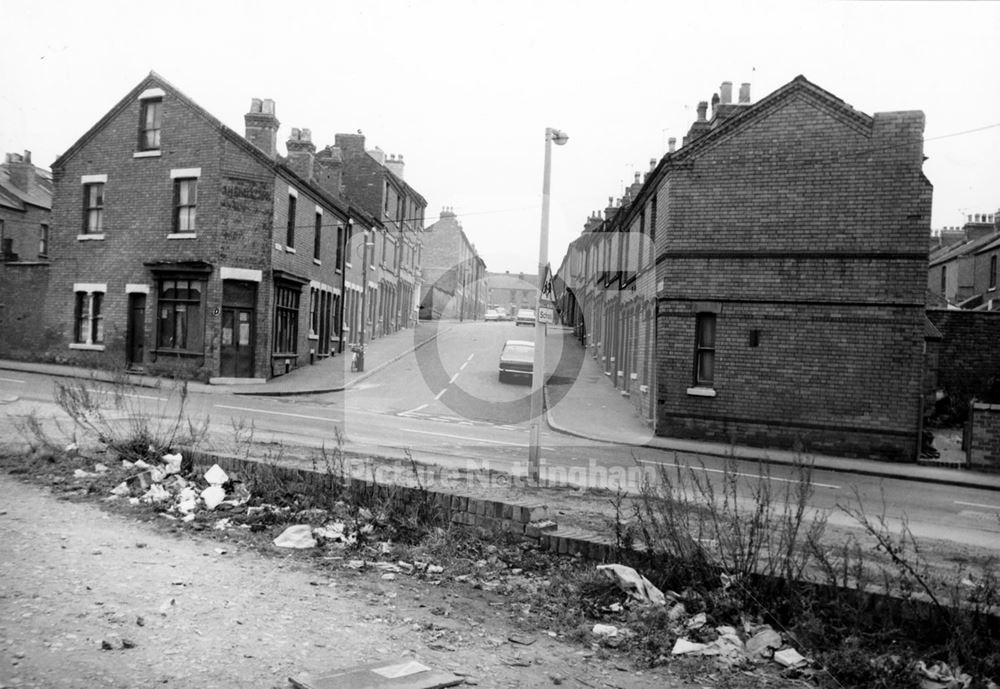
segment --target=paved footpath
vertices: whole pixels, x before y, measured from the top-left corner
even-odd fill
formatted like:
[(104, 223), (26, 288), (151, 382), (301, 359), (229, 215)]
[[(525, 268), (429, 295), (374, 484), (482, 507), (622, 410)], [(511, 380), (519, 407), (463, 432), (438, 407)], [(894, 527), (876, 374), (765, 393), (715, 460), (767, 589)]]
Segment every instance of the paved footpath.
[[(621, 672), (609, 663), (581, 657), (584, 649), (534, 633), (537, 643), (516, 648), (506, 640), (515, 630), (501, 609), (488, 604), (484, 592), (457, 585), (434, 586), (404, 577), (396, 581), (381, 581), (376, 574), (339, 570), (330, 575), (311, 568), (304, 553), (270, 557), (230, 543), (189, 535), (179, 536), (92, 505), (58, 499), (47, 491), (0, 474), (0, 689), (28, 687), (190, 687), (213, 688), (288, 687), (287, 677), (306, 672), (318, 677), (330, 670), (370, 662), (413, 658), (435, 669), (465, 672), (481, 687), (552, 687), (552, 674), (596, 680), (606, 677), (622, 688), (679, 687), (661, 673)], [(105, 639), (114, 649), (100, 650)], [(448, 616), (432, 615), (447, 607)], [(135, 646), (122, 649), (123, 639)]]

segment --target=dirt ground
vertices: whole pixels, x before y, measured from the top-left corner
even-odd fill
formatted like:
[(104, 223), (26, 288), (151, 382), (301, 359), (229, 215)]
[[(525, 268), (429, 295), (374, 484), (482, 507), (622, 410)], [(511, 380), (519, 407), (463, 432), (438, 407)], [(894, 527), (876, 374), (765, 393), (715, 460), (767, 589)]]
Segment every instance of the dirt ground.
[(384, 581), (377, 572), (319, 568), (302, 552), (268, 554), (206, 536), (176, 535), (161, 526), (109, 512), (89, 502), (63, 499), (46, 490), (0, 474), (0, 687), (118, 687), (189, 686), (224, 688), (287, 687), (289, 676), (320, 676), (328, 670), (382, 660), (415, 659), (430, 667), (465, 675), (467, 684), (485, 687), (672, 687), (705, 686), (711, 682), (684, 683), (669, 668), (641, 671), (616, 658), (533, 631), (524, 645), (508, 640), (519, 631), (491, 592), (399, 576)]

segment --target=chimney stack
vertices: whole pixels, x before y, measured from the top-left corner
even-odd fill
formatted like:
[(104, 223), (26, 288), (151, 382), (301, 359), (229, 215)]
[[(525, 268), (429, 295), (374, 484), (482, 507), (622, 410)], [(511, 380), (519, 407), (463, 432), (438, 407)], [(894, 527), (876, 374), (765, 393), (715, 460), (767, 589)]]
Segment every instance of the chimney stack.
[(277, 132), (280, 124), (275, 115), (275, 102), (270, 99), (263, 99), (253, 98), (250, 110), (245, 116), (245, 138), (271, 158), (275, 160), (277, 156), (276, 143)]
[(403, 154), (397, 155), (390, 155), (388, 160), (385, 162), (385, 166), (397, 177), (402, 180), (404, 177), (404, 163)]
[(732, 82), (724, 81), (720, 87), (720, 100), (722, 104), (731, 104), (732, 100)]
[(342, 197), (343, 158), (340, 149), (334, 146), (327, 146), (314, 157), (315, 164), (314, 169), (315, 181), (327, 192), (337, 197)]
[(24, 193), (30, 192), (35, 183), (35, 173), (34, 166), (31, 161), (31, 151), (25, 150), (23, 154), (11, 153), (7, 153), (5, 167), (11, 184)]
[(739, 91), (739, 96), (738, 96), (740, 104), (750, 104), (750, 83), (745, 82), (741, 84)]
[(697, 111), (697, 122), (706, 122), (706, 115), (708, 106), (708, 102), (704, 101), (698, 102)]
[(669, 137), (668, 140), (668, 153), (674, 153), (676, 148), (676, 137)]
[(313, 180), (314, 171), (315, 145), (311, 142), (311, 129), (304, 129), (293, 128), (289, 139), (286, 143), (288, 154), (287, 166), (305, 180)]

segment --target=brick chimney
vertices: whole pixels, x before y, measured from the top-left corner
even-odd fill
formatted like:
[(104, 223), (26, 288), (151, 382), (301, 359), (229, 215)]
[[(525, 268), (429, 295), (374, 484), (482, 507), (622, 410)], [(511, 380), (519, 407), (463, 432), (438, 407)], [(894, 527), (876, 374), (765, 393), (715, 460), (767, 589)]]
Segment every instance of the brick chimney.
[(21, 191), (27, 193), (31, 191), (35, 184), (35, 171), (34, 166), (31, 161), (31, 151), (25, 150), (23, 154), (13, 153), (7, 153), (5, 167), (11, 184)]
[(305, 180), (312, 180), (314, 171), (315, 147), (311, 139), (311, 129), (304, 129), (292, 128), (290, 137), (286, 143), (288, 153), (287, 166)]
[(389, 158), (384, 164), (394, 175), (400, 179), (404, 179), (404, 162), (402, 153), (398, 155), (390, 154)]
[(724, 81), (720, 87), (720, 103), (724, 105), (731, 104), (732, 102), (732, 82)]
[(669, 137), (668, 140), (668, 153), (674, 153), (676, 149), (676, 137)]
[(706, 118), (706, 114), (708, 106), (708, 101), (700, 101), (697, 107), (697, 120), (693, 123), (683, 141), (683, 146), (693, 141), (709, 130), (710, 125)]
[(245, 138), (271, 158), (276, 160), (277, 154), (276, 144), (277, 138), (277, 132), (280, 124), (275, 114), (275, 102), (270, 99), (263, 99), (253, 98), (250, 111), (245, 115)]
[(751, 84), (746, 82), (741, 84), (739, 92), (739, 104), (750, 104), (751, 100), (750, 94), (750, 90)]
[(380, 147), (376, 146), (375, 148), (367, 151), (368, 155), (381, 165), (386, 165), (386, 154)]
[(348, 160), (359, 156), (365, 154), (365, 137), (360, 130), (355, 134), (341, 133), (335, 134), (335, 147), (339, 149), (344, 160)]
[(343, 159), (340, 148), (328, 146), (314, 156), (314, 179), (319, 186), (329, 193), (338, 197), (342, 196), (343, 174)]

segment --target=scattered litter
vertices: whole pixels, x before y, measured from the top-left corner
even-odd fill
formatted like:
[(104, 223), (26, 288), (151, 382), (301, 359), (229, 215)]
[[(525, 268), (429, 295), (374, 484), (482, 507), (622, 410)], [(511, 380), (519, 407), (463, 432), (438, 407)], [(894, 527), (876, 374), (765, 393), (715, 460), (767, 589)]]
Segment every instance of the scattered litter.
[(782, 640), (780, 635), (770, 627), (766, 626), (754, 634), (751, 638), (747, 640), (745, 646), (747, 654), (750, 658), (762, 657), (770, 657), (774, 650), (780, 649), (782, 645)]
[(229, 476), (218, 464), (214, 464), (204, 475), (205, 480), (211, 485), (216, 485), (221, 486), (229, 480)]
[(508, 640), (514, 644), (525, 645), (529, 645), (534, 644), (536, 640), (534, 637), (522, 634), (512, 634), (508, 636)]
[(127, 496), (131, 494), (131, 492), (126, 482), (123, 481), (110, 492), (114, 495), (121, 497)]
[(231, 524), (231, 518), (223, 518), (215, 522), (212, 529), (222, 531), (228, 529)]
[(150, 464), (141, 459), (134, 462), (134, 467), (141, 469), (145, 469), (147, 470), (153, 468)]
[(160, 605), (158, 611), (161, 615), (166, 616), (173, 606), (175, 605), (176, 601), (174, 598), (170, 598)]
[(289, 677), (290, 685), (296, 689), (344, 689), (360, 687), (404, 686), (408, 689), (438, 689), (462, 684), (467, 678), (449, 672), (435, 670), (413, 660), (403, 661), (396, 660), (357, 666), (334, 671), (321, 677), (312, 678), (304, 674), (297, 677)]
[(396, 574), (394, 573), (389, 572), (382, 574), (381, 579), (390, 581), (395, 580), (396, 576)]
[(966, 673), (961, 672), (960, 668), (952, 668), (946, 663), (939, 661), (928, 667), (923, 661), (918, 661), (916, 668), (922, 679), (921, 683), (922, 689), (964, 689), (970, 686), (972, 682), (972, 677)]
[(166, 475), (177, 474), (181, 472), (182, 458), (181, 453), (175, 453), (173, 454), (167, 454), (163, 455), (162, 459), (166, 464), (164, 471)]
[(128, 460), (121, 460), (121, 464), (123, 468), (128, 469), (132, 468), (136, 465), (134, 463)]
[(686, 624), (687, 629), (691, 630), (695, 630), (699, 629), (707, 624), (707, 615), (705, 612), (701, 612), (689, 619)]
[(305, 549), (312, 548), (317, 546), (317, 540), (313, 537), (311, 527), (307, 524), (303, 525), (294, 525), (287, 528), (277, 537), (274, 540), (274, 544), (278, 547), (300, 549)]
[(594, 625), (592, 632), (595, 636), (606, 637), (618, 637), (619, 631), (617, 627), (613, 625), (601, 624), (599, 623)]
[(142, 497), (142, 500), (146, 502), (161, 502), (170, 499), (171, 495), (163, 486), (155, 482)]
[(432, 564), (427, 566), (426, 571), (429, 574), (438, 574), (443, 573), (444, 569), (442, 566)]
[(708, 648), (707, 644), (692, 642), (682, 638), (678, 638), (672, 650), (672, 655), (701, 654), (704, 650)]
[(93, 477), (97, 475), (97, 474), (80, 469), (76, 469), (73, 474), (74, 478), (84, 478)]
[(668, 612), (668, 619), (673, 622), (678, 620), (686, 615), (687, 613), (686, 609), (683, 603), (677, 602)]
[(225, 490), (219, 485), (212, 484), (201, 492), (200, 496), (204, 502), (207, 509), (213, 510), (225, 500)]
[(618, 564), (598, 565), (597, 570), (602, 572), (610, 579), (614, 581), (624, 591), (640, 602), (658, 605), (666, 605), (665, 595), (647, 579), (641, 575), (633, 568)]
[(786, 668), (794, 668), (801, 667), (809, 663), (795, 648), (787, 648), (774, 653), (773, 659)]
[(66, 445), (64, 451), (67, 453), (77, 452), (78, 448), (78, 443), (73, 442)]
[(96, 463), (94, 467), (94, 471), (99, 474), (105, 473), (110, 469), (102, 463)]

